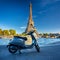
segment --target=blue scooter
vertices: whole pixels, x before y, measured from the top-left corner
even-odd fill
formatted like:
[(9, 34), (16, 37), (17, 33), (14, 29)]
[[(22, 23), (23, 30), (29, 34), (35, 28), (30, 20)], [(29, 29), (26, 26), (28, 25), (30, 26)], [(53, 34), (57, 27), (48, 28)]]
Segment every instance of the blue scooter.
[(28, 35), (30, 35), (32, 39), (32, 44), (30, 45), (25, 45), (24, 42), (28, 39), (26, 37), (14, 36), (13, 42), (12, 40), (7, 46), (10, 53), (16, 53), (18, 49), (20, 51), (23, 49), (30, 49), (34, 47), (34, 45), (38, 53), (39, 51), (40, 53), (40, 48), (36, 40), (36, 39), (33, 34), (35, 32), (33, 31), (29, 32)]

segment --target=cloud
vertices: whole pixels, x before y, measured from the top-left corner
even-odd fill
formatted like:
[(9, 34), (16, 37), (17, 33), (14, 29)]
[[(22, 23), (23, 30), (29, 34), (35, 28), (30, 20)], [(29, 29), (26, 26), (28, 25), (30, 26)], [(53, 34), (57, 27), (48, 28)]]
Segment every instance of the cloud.
[(39, 11), (38, 14), (41, 14), (47, 12), (47, 10), (42, 10), (44, 11)]
[(1, 24), (0, 27), (0, 29), (4, 30), (5, 29), (9, 29), (8, 26)]
[(20, 29), (27, 29), (25, 28), (27, 27), (24, 26), (20, 27)]
[[(48, 5), (49, 4), (50, 4), (60, 1), (60, 0), (41, 0), (41, 6), (44, 7)], [(47, 10), (42, 10), (44, 11), (39, 11), (38, 14), (41, 14), (47, 12)]]
[(46, 5), (54, 3), (60, 1), (60, 0), (41, 0), (41, 3), (40, 3), (42, 7), (45, 7)]

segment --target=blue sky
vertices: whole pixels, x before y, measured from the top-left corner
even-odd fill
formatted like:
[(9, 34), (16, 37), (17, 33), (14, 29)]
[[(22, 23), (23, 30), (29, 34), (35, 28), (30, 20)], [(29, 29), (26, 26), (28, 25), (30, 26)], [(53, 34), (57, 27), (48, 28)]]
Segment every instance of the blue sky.
[(50, 33), (51, 32), (56, 32), (54, 33), (59, 32), (60, 32), (60, 0), (0, 0), (0, 28), (4, 30), (5, 29), (14, 29), (18, 32), (16, 33), (21, 33), (25, 31), (28, 21), (29, 15), (29, 5), (31, 1), (32, 5), (32, 9), (33, 15), (33, 19), (35, 26), (36, 27), (38, 32), (41, 33), (45, 33), (46, 32)]

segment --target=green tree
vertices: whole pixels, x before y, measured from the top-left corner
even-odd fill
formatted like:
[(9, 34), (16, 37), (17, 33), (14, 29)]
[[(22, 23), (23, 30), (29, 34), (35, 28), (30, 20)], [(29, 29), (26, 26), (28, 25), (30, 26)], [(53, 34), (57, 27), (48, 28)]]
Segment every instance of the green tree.
[(48, 33), (44, 34), (47, 36), (48, 36)]
[(48, 33), (43, 33), (43, 37), (46, 38), (48, 35)]
[(42, 36), (44, 34), (40, 33), (39, 35)]
[(3, 35), (3, 32), (1, 28), (0, 31), (0, 35)]
[(16, 35), (16, 31), (12, 29), (9, 30), (10, 35)]
[(9, 31), (7, 30), (3, 30), (3, 35), (9, 35)]

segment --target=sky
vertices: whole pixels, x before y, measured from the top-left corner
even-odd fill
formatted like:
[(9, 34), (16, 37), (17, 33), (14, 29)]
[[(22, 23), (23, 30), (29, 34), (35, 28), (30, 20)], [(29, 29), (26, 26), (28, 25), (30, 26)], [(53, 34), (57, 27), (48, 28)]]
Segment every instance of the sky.
[(31, 1), (32, 5), (32, 13), (34, 24), (36, 28), (39, 33), (56, 33), (60, 32), (60, 0), (0, 0), (0, 29), (4, 30), (5, 29), (9, 29), (7, 30), (12, 29), (14, 29), (18, 32), (16, 33), (20, 33), (24, 32), (27, 26), (29, 15), (29, 5)]

